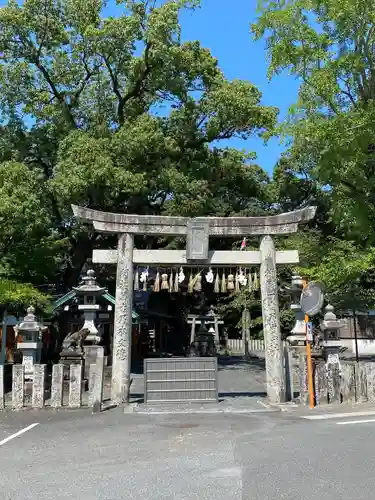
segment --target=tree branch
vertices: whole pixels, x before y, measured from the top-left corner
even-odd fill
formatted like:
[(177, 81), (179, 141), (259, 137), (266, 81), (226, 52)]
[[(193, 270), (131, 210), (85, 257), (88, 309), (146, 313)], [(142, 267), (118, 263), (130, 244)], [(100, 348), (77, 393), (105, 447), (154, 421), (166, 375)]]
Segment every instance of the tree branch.
[(114, 92), (117, 98), (118, 102), (118, 113), (117, 111), (119, 124), (121, 127), (124, 123), (124, 116), (123, 111), (121, 114), (120, 111), (120, 105), (123, 101), (123, 97), (119, 89), (119, 87), (117, 75), (113, 70), (110, 64), (109, 58), (103, 55), (102, 55), (104, 62), (109, 74), (111, 80), (113, 92)]
[(140, 97), (146, 79), (153, 69), (149, 60), (149, 56), (152, 44), (151, 42), (147, 42), (144, 53), (144, 62), (145, 66), (136, 79), (131, 89), (124, 95), (121, 94), (118, 80), (118, 76), (111, 66), (110, 64), (109, 57), (102, 55), (104, 62), (109, 73), (112, 85), (112, 88), (118, 100), (117, 115), (120, 128), (125, 123), (125, 104), (133, 98)]
[(151, 42), (147, 42), (144, 53), (144, 61), (145, 65), (144, 69), (138, 76), (131, 90), (123, 97), (122, 102), (122, 110), (124, 109), (125, 105), (129, 100), (133, 98), (138, 97), (141, 92), (146, 79), (151, 72), (152, 68), (149, 58), (150, 52), (152, 46)]
[(72, 108), (77, 102), (79, 98), (79, 97), (84, 90), (87, 84), (91, 78), (97, 71), (100, 68), (100, 64), (95, 64), (93, 68), (91, 69), (89, 68), (86, 57), (87, 57), (86, 53), (84, 50), (83, 55), (82, 62), (84, 66), (86, 73), (86, 74), (71, 98), (71, 102), (69, 107)]

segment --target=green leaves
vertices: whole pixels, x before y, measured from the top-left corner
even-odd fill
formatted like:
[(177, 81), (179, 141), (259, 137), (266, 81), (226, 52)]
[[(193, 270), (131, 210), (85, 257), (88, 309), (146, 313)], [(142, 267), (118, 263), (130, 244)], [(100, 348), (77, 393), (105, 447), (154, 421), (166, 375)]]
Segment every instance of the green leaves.
[(41, 293), (30, 284), (24, 283), (20, 283), (10, 280), (4, 279), (0, 279), (0, 304), (6, 306), (9, 311), (15, 312), (21, 309), (25, 309), (31, 305), (39, 309), (46, 310), (48, 307), (50, 298), (46, 295)]
[(58, 239), (51, 226), (50, 208), (41, 182), (42, 176), (40, 171), (30, 169), (23, 164), (14, 162), (0, 163), (0, 225), (1, 229), (0, 248), (1, 265), (0, 270), (1, 275), (27, 281), (43, 282), (51, 269), (55, 269), (59, 257), (57, 252), (64, 247), (64, 241)]
[(367, 310), (372, 308), (375, 302), (375, 294), (373, 290), (373, 284), (375, 276), (375, 248), (369, 248), (364, 251), (359, 251), (355, 242), (343, 241), (332, 239), (328, 251), (318, 264), (307, 269), (301, 269), (302, 274), (310, 278), (322, 282), (325, 286), (327, 299), (343, 310)]
[(358, 240), (359, 246), (373, 245), (375, 241), (375, 215), (374, 206), (375, 196), (374, 173), (374, 129), (375, 117), (374, 98), (375, 80), (374, 30), (375, 2), (363, 0), (292, 0), (287, 2), (261, 2), (260, 16), (251, 29), (255, 38), (265, 37), (270, 61), (269, 71), (271, 76), (285, 70), (295, 75), (301, 82), (298, 101), (291, 111), (290, 117), (284, 125), (284, 134), (291, 139), (291, 145), (286, 155), (286, 160), (298, 178), (301, 174), (318, 185), (321, 191), (328, 193), (331, 200), (327, 215), (336, 226), (336, 234), (344, 234), (350, 239)]

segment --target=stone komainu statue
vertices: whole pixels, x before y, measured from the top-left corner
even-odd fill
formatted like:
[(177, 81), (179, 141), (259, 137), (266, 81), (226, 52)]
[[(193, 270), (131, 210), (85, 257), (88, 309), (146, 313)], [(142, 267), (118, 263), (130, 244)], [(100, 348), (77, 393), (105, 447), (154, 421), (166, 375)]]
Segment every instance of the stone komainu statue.
[(84, 342), (87, 337), (91, 333), (89, 329), (87, 328), (83, 328), (75, 332), (71, 333), (70, 333), (66, 336), (63, 342), (63, 350), (75, 350), (82, 349), (83, 342)]

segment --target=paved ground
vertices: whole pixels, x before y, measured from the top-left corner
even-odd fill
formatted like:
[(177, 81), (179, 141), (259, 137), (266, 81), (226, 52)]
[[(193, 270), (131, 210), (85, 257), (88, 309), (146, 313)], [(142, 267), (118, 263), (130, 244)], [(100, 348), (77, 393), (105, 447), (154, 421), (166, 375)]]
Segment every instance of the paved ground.
[[(0, 500), (52, 499), (113, 500), (272, 500), (286, 498), (290, 500), (370, 500), (375, 489), (375, 477), (373, 473), (375, 426), (375, 410), (369, 415), (336, 416), (317, 420), (307, 420), (298, 412), (268, 412), (245, 415), (224, 414), (202, 415), (150, 415), (124, 414), (120, 408), (94, 416), (87, 411), (35, 412), (7, 412), (0, 415)], [(3, 444), (3, 439), (35, 423), (39, 425)], [(365, 422), (340, 426), (338, 422), (349, 422)], [(306, 415), (321, 415), (322, 411)]]
[[(261, 361), (254, 361), (249, 365), (237, 358), (223, 363), (219, 372), (221, 395), (219, 407), (228, 411), (220, 413), (211, 405), (201, 407), (205, 412), (191, 414), (186, 407), (174, 415), (170, 406), (158, 412), (126, 413), (120, 408), (93, 415), (87, 410), (8, 411), (0, 413), (0, 500), (76, 500), (277, 500), (281, 499), (296, 500), (369, 500), (375, 490), (375, 476), (373, 472), (375, 428), (375, 407), (342, 405), (325, 409), (308, 410), (286, 405), (283, 411), (264, 407), (264, 373)], [(133, 386), (133, 401), (143, 397), (142, 379), (136, 376)]]

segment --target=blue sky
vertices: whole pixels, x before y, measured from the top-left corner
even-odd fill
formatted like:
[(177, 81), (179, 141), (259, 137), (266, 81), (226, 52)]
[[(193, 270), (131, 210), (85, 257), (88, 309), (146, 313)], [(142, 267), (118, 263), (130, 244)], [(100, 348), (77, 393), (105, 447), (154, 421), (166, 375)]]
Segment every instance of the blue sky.
[[(267, 71), (267, 63), (264, 42), (254, 43), (249, 32), (250, 24), (256, 17), (256, 0), (234, 0), (230, 3), (223, 0), (201, 0), (201, 8), (193, 12), (185, 12), (181, 18), (183, 39), (198, 39), (205, 47), (209, 48), (214, 56), (218, 58), (219, 63), (227, 78), (232, 79), (236, 78), (248, 80), (259, 88), (263, 94), (263, 104), (277, 106), (280, 110), (280, 119), (286, 116), (289, 106), (295, 102), (298, 90), (298, 84), (294, 77), (289, 75), (282, 75), (269, 82), (266, 75)], [(256, 152), (258, 157), (257, 163), (271, 174), (273, 168), (283, 149), (278, 139), (273, 139), (265, 147), (260, 139), (255, 138), (247, 141), (232, 140), (231, 145), (238, 148)]]

